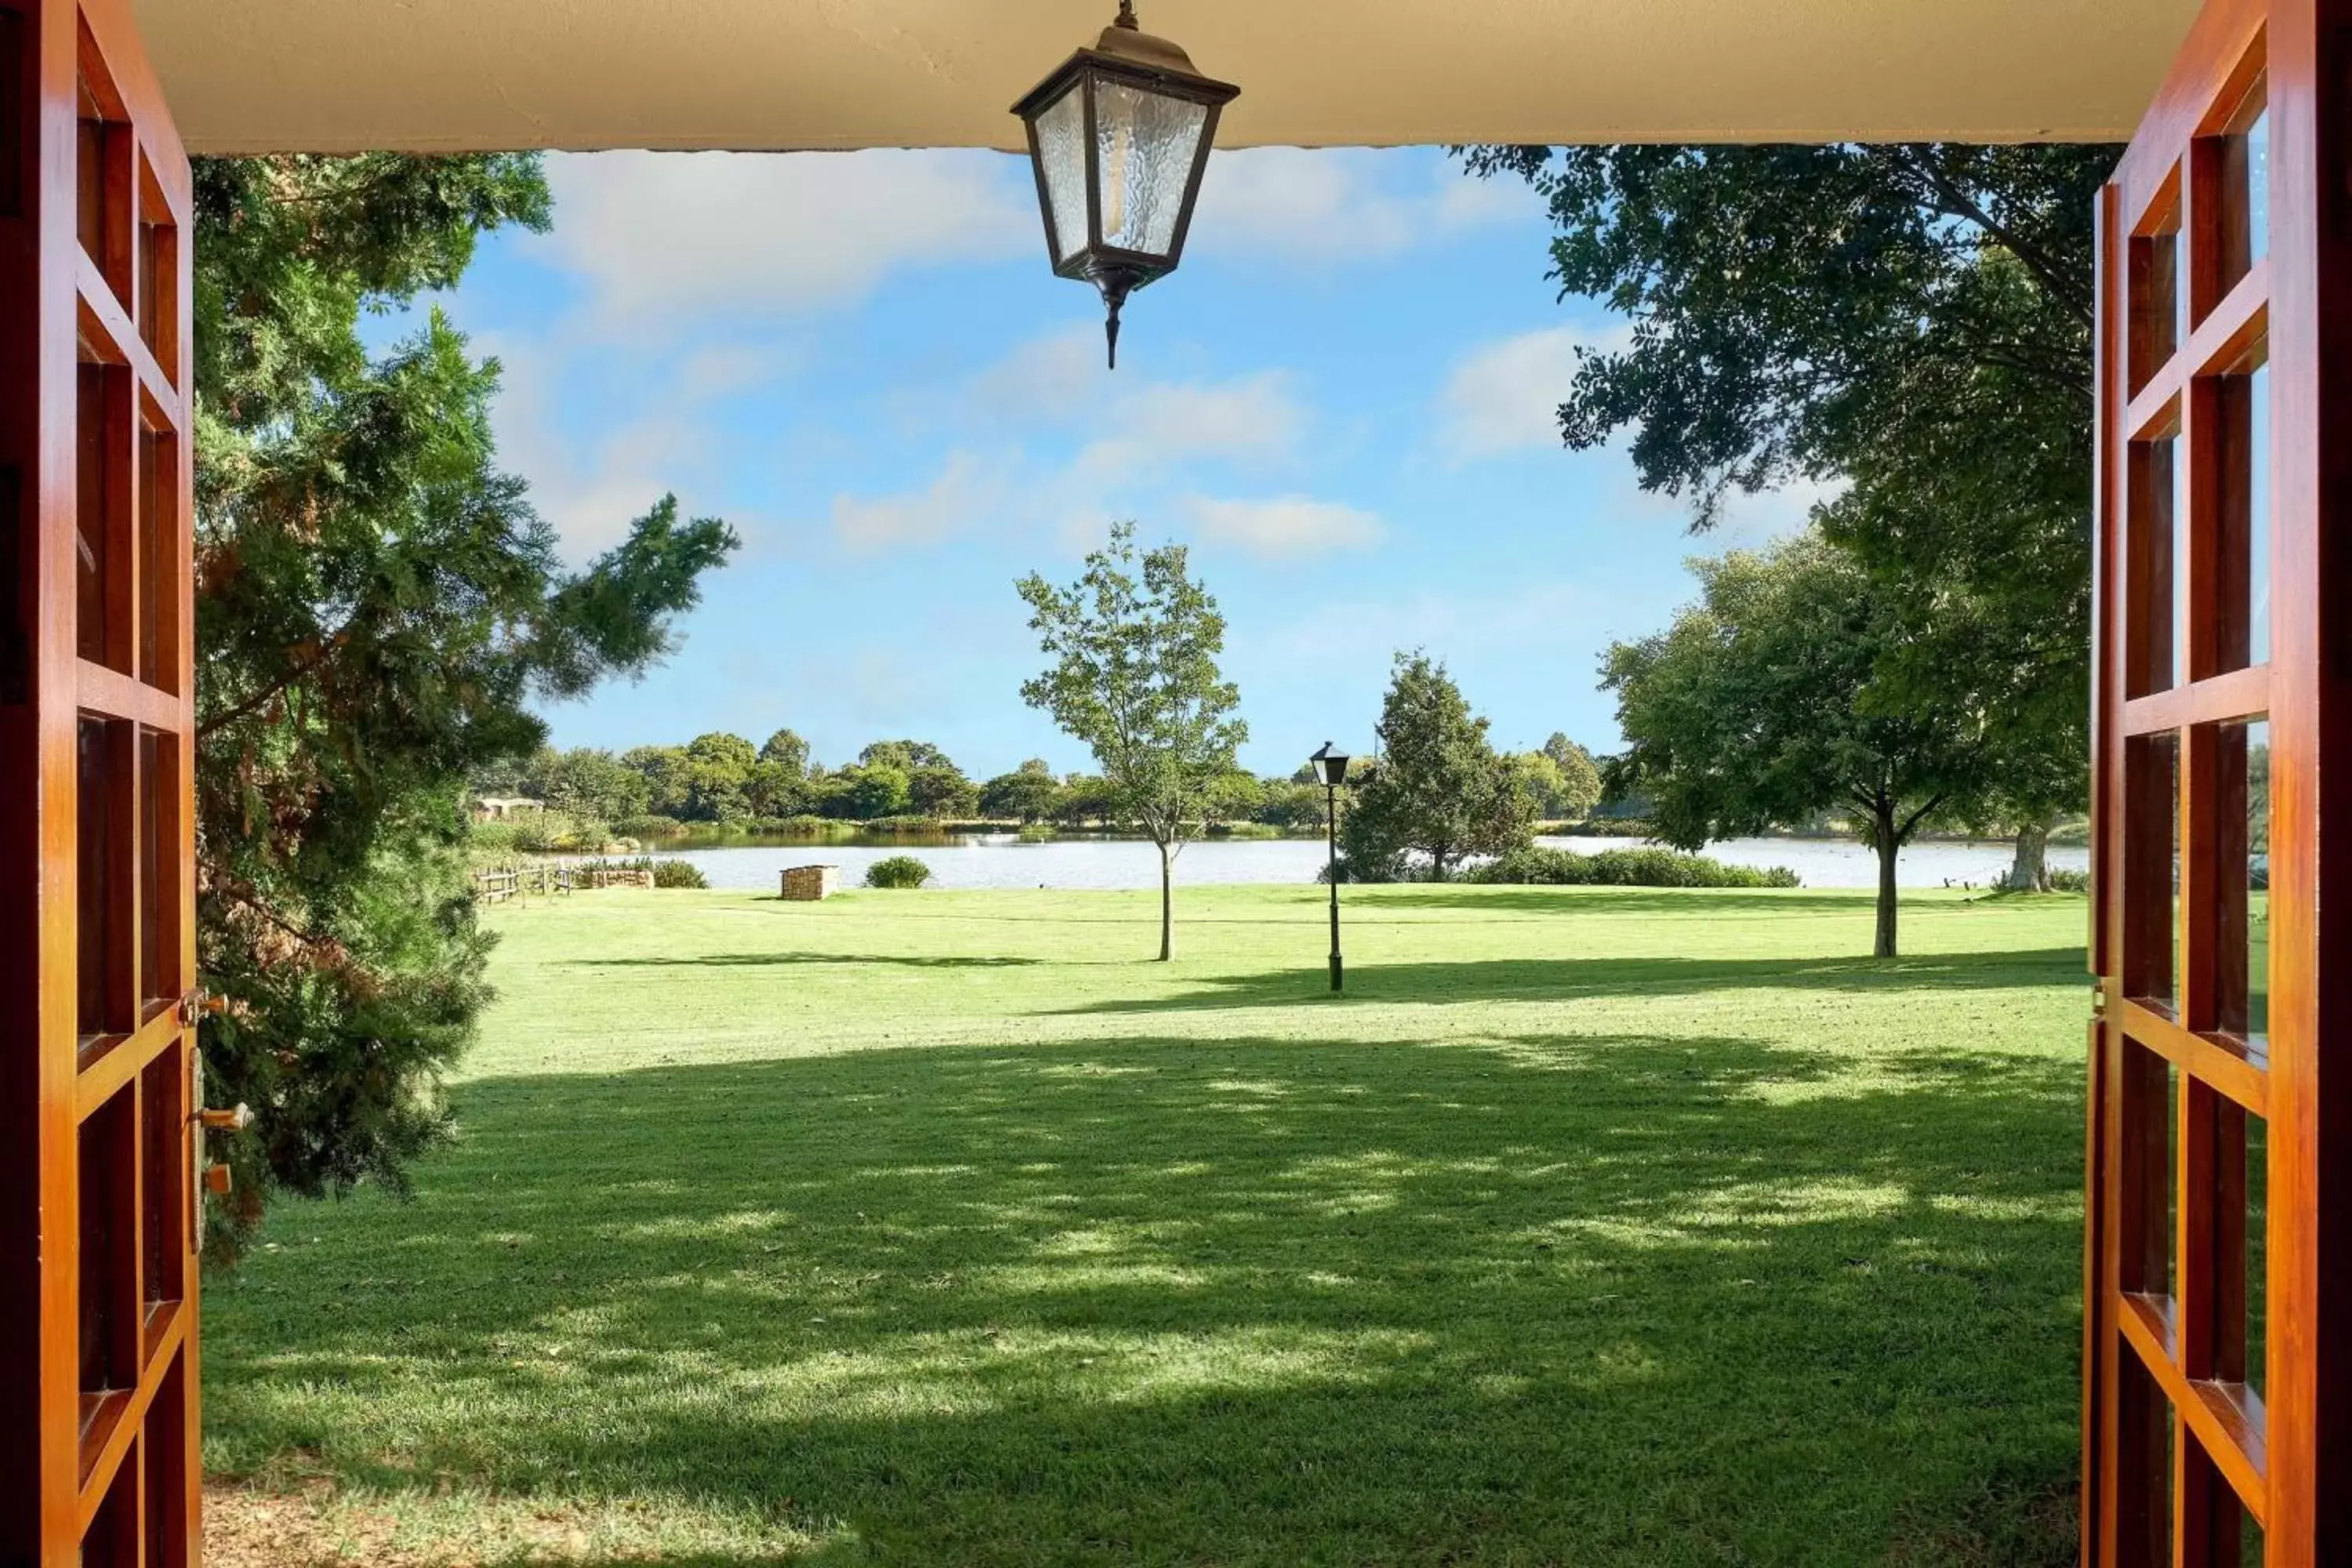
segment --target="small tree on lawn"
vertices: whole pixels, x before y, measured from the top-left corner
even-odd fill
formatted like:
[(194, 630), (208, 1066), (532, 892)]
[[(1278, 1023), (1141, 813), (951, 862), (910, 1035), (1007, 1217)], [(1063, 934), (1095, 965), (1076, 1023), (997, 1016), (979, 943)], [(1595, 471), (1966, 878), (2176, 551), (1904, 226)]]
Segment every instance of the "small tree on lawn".
[(1017, 584), (1053, 668), (1023, 686), (1023, 699), (1091, 748), (1121, 809), (1143, 827), (1160, 851), (1162, 891), (1160, 960), (1172, 958), (1172, 867), (1181, 848), (1199, 825), (1208, 789), (1234, 766), (1234, 752), (1248, 732), (1237, 716), (1238, 690), (1218, 668), (1226, 625), (1213, 598), (1187, 574), (1187, 551), (1172, 544), (1138, 555), (1131, 521), (1114, 525), (1108, 546), (1088, 555), (1079, 581), (1059, 589), (1034, 573)]
[(1537, 805), (1515, 760), (1497, 754), (1487, 739), (1488, 721), (1474, 714), (1444, 665), (1419, 652), (1397, 655), (1392, 679), (1377, 729), (1381, 752), (1341, 820), (1347, 860), (1360, 877), (1397, 862), (1405, 851), (1416, 850), (1430, 857), (1433, 879), (1441, 881), (1464, 855), (1500, 853), (1529, 843)]
[(1657, 837), (1691, 851), (1713, 838), (1764, 831), (1838, 805), (1854, 813), (1880, 861), (1874, 954), (1896, 955), (1896, 861), (1900, 849), (1936, 812), (1965, 813), (1987, 789), (1984, 714), (1978, 704), (1895, 702), (1876, 678), (1907, 620), (1896, 587), (1811, 534), (1759, 552), (1738, 552), (1693, 564), (1703, 583), (1703, 602), (1681, 612), (1667, 631), (1635, 643), (1613, 645), (1603, 662), (1604, 686), (1619, 694), (1618, 721), (1630, 748), (1612, 763), (1612, 784), (1652, 796)]

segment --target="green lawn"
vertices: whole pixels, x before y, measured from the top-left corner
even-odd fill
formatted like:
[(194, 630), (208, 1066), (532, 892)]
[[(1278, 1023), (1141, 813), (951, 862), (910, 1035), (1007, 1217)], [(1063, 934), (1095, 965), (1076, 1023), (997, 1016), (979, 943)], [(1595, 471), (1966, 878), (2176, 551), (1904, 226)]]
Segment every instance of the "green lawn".
[(1326, 994), (1322, 895), (1311, 888), (1180, 890), (1179, 962), (1150, 964), (1155, 894), (856, 893), (816, 906), (726, 893), (607, 892), (498, 914), (501, 999), (456, 1095), (464, 1139), (418, 1170), (415, 1199), (281, 1205), (245, 1268), (207, 1286), (207, 1463), (260, 1491), (293, 1494), (406, 1560), (966, 1564), (1996, 1564), (2069, 1563), (2078, 1384), (2084, 901), (1906, 900), (1904, 960), (1873, 963), (1864, 894), (1398, 887), (1349, 891), (1349, 994)]

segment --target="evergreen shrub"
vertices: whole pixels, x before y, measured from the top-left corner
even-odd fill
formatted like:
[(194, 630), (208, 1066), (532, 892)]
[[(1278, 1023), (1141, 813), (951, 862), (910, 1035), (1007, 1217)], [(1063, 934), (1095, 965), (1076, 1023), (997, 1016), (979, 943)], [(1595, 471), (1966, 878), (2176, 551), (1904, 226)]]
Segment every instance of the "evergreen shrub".
[(925, 862), (912, 856), (893, 856), (873, 863), (868, 868), (865, 879), (866, 886), (877, 889), (917, 889), (924, 885), (931, 877), (931, 870)]
[(1765, 870), (1727, 865), (1711, 858), (1659, 847), (1612, 849), (1591, 855), (1543, 847), (1528, 847), (1512, 850), (1472, 869), (1467, 879), (1486, 884), (1742, 889), (1782, 889), (1801, 886), (1799, 875), (1784, 867)]

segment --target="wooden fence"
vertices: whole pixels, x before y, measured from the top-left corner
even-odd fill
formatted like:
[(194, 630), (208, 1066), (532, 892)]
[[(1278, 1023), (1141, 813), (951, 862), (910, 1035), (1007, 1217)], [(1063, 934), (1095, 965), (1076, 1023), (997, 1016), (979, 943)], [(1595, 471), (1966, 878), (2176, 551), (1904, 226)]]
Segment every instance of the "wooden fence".
[(649, 868), (620, 866), (593, 861), (577, 864), (542, 864), (512, 868), (477, 871), (472, 874), (473, 895), (478, 903), (501, 903), (523, 895), (558, 896), (580, 890), (621, 887), (650, 888), (655, 885), (654, 874)]

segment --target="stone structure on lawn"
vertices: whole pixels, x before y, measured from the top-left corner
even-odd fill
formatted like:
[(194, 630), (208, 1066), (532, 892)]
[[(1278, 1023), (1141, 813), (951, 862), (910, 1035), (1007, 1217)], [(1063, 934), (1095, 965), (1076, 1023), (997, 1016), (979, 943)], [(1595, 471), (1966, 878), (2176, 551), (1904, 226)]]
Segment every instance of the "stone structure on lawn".
[(785, 868), (782, 874), (782, 896), (783, 900), (798, 901), (815, 901), (824, 900), (838, 889), (839, 868), (834, 865), (808, 865)]

